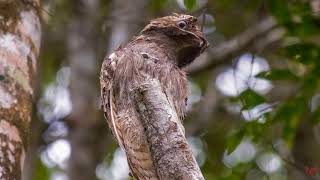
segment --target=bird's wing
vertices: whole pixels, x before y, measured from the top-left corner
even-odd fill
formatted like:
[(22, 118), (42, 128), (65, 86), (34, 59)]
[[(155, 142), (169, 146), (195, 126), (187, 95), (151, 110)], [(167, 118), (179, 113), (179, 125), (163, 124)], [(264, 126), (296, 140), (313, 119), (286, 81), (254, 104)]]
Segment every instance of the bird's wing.
[(101, 102), (105, 117), (112, 132), (118, 142), (120, 147), (125, 151), (125, 149), (123, 146), (123, 140), (118, 131), (118, 129), (116, 126), (116, 121), (115, 123), (116, 117), (115, 106), (113, 98), (114, 98), (112, 84), (113, 86), (113, 78), (115, 71), (117, 63), (117, 57), (115, 53), (112, 53), (109, 57), (104, 60), (102, 66), (100, 75), (101, 93)]
[[(134, 77), (131, 73), (127, 76), (129, 69), (133, 67), (132, 61), (127, 61), (129, 57), (123, 55), (118, 57), (116, 54), (112, 54), (103, 62), (100, 76), (102, 105), (103, 110), (109, 126), (118, 142), (119, 146), (125, 151), (130, 169), (133, 176), (137, 179), (142, 180), (144, 179), (149, 180), (158, 180), (157, 175), (154, 168), (150, 153), (149, 146), (147, 142), (143, 127), (135, 111), (134, 105), (126, 107), (117, 107), (116, 104), (123, 100), (118, 96), (119, 92), (126, 88), (123, 87), (118, 89), (119, 83), (125, 84), (133, 81)], [(137, 60), (138, 59), (131, 56), (131, 60), (133, 59)], [(125, 99), (124, 101), (129, 101), (129, 99)], [(128, 78), (128, 81), (123, 79)]]

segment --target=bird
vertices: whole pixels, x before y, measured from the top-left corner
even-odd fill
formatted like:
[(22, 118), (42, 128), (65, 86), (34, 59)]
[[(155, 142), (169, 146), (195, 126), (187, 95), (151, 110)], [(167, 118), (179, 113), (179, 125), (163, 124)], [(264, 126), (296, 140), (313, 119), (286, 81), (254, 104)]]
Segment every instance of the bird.
[(101, 66), (100, 77), (102, 107), (107, 123), (119, 145), (126, 154), (131, 176), (138, 180), (155, 180), (159, 179), (150, 154), (150, 149), (144, 127), (139, 117), (139, 113), (135, 107), (134, 90), (135, 86), (143, 81), (146, 76), (159, 80), (162, 89), (165, 93), (181, 121), (185, 118), (186, 106), (188, 94), (188, 84), (186, 72), (182, 69), (189, 64), (205, 50), (209, 45), (203, 33), (197, 25), (197, 18), (190, 15), (173, 13), (173, 14), (151, 20), (142, 30), (139, 34), (126, 44), (122, 45), (108, 56), (105, 57)]

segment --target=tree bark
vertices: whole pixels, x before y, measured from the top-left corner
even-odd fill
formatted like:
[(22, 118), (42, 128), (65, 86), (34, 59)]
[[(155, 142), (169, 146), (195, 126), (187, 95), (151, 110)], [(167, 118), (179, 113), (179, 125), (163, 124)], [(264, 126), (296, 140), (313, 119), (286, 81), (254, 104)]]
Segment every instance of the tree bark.
[(0, 179), (21, 179), (21, 174), (29, 133), (29, 127), (31, 119), (32, 104), (32, 100), (34, 92), (33, 87), (33, 76), (35, 75), (37, 59), (39, 53), (41, 32), (40, 22), (37, 11), (35, 7), (39, 7), (39, 1), (34, 0), (24, 1), (16, 1), (8, 0), (6, 1), (0, 1)]
[(136, 100), (137, 98), (137, 108), (140, 113), (142, 122), (144, 126), (149, 144), (154, 165), (156, 169), (159, 178), (163, 180), (175, 179), (194, 180), (204, 179), (202, 174), (193, 155), (185, 137), (184, 128), (175, 111), (173, 105), (163, 91), (158, 80), (153, 79), (149, 79), (137, 87)]

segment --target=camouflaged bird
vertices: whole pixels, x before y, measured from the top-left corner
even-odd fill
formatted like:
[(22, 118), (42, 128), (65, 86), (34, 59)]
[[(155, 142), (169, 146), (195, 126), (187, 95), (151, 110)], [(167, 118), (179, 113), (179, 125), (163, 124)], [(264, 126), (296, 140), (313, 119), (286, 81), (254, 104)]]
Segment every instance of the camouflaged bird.
[(150, 22), (141, 32), (139, 36), (136, 37), (124, 46), (120, 47), (104, 60), (102, 65), (100, 79), (101, 87), (102, 105), (106, 119), (112, 132), (121, 148), (125, 151), (127, 158), (131, 174), (135, 179), (144, 180), (157, 180), (159, 178), (152, 162), (150, 151), (143, 125), (139, 118), (139, 114), (135, 107), (135, 101), (133, 92), (134, 86), (142, 82), (146, 75), (159, 80), (164, 92), (174, 106), (181, 121), (184, 117), (188, 92), (186, 73), (181, 69), (190, 63), (204, 51), (208, 47), (208, 43), (199, 29), (196, 24), (197, 18), (189, 15), (177, 14), (173, 15), (155, 19)]

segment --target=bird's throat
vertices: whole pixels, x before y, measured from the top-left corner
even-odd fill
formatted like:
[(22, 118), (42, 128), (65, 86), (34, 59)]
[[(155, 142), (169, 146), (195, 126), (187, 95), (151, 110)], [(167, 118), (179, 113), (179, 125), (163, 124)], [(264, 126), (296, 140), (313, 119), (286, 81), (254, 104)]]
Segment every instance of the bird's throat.
[(195, 59), (196, 58), (200, 55), (201, 50), (202, 49), (198, 47), (188, 46), (189, 47), (184, 47), (180, 49), (179, 50), (177, 53), (177, 57), (176, 61), (179, 68), (181, 68), (192, 63)]

